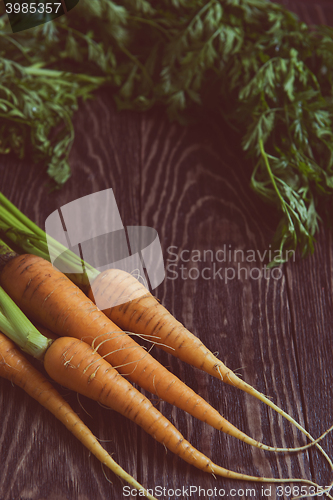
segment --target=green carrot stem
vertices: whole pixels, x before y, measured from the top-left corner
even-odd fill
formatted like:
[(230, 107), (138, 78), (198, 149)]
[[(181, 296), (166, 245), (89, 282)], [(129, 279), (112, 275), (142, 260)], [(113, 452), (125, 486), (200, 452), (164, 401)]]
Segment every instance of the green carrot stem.
[(0, 271), (6, 264), (10, 259), (14, 258), (17, 254), (4, 242), (0, 239)]
[[(62, 77), (67, 76), (71, 79), (73, 78), (73, 74), (65, 71), (43, 68), (44, 64), (37, 63), (30, 66), (24, 67), (25, 73), (32, 76), (37, 76), (50, 78), (55, 79), (61, 78), (61, 84), (69, 85), (73, 85), (73, 83), (64, 81)], [(76, 73), (74, 76), (82, 81), (91, 83), (95, 86), (101, 85), (111, 79), (108, 77), (96, 76), (92, 76), (80, 73)]]
[(1, 239), (0, 242), (0, 254), (1, 256), (5, 256), (11, 253), (15, 254), (11, 248), (4, 242)]
[(44, 258), (49, 259), (49, 256), (47, 244), (37, 236), (36, 236), (28, 230), (21, 228), (20, 222), (15, 219), (11, 214), (5, 214), (5, 208), (2, 211), (4, 218), (0, 217), (0, 228), (4, 233), (7, 239), (22, 250), (27, 253), (34, 253), (34, 254)]
[(16, 219), (16, 220), (21, 222), (23, 226), (23, 229), (26, 228), (30, 229), (34, 234), (38, 235), (42, 238), (46, 238), (45, 232), (41, 229), (32, 221), (26, 216), (12, 203), (0, 192), (0, 202), (6, 210), (7, 214), (9, 213), (13, 215)]
[(0, 204), (2, 205), (0, 216), (0, 228), (6, 235), (9, 240), (26, 253), (31, 253), (50, 261), (50, 249), (54, 254), (59, 255), (57, 260), (62, 270), (71, 275), (71, 280), (78, 286), (83, 289), (87, 288), (90, 284), (90, 280), (94, 279), (99, 273), (98, 271), (52, 237), (48, 235), (26, 216), (0, 192)]
[(45, 353), (52, 341), (41, 334), (29, 320), (21, 310), (2, 288), (0, 286), (0, 305), (2, 312), (0, 312), (0, 330), (4, 333), (20, 347), (25, 352), (31, 355), (37, 359), (43, 359)]

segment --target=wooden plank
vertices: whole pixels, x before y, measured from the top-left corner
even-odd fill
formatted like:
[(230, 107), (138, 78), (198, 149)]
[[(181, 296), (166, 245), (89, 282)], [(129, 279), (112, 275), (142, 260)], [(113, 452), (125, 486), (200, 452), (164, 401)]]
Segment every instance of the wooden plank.
[[(333, 378), (332, 367), (333, 344), (332, 287), (333, 266), (332, 261), (332, 234), (331, 229), (321, 227), (318, 235), (314, 254), (303, 260), (291, 261), (287, 266), (287, 279), (296, 354), (296, 359), (300, 376), (301, 390), (308, 428), (314, 431), (314, 434), (319, 435), (332, 425), (333, 404), (331, 395)], [(313, 451), (312, 464), (318, 483), (325, 486), (331, 479), (320, 457)], [(332, 434), (325, 439), (325, 448), (331, 457), (333, 454), (333, 447)]]
[[(317, 238), (314, 255), (302, 260), (298, 257), (296, 261), (292, 260), (286, 266), (287, 286), (291, 315), (293, 336), (295, 345), (297, 368), (300, 374), (300, 385), (306, 422), (309, 430), (315, 430), (318, 436), (332, 425), (332, 401), (331, 395), (332, 376), (331, 361), (333, 352), (332, 325), (332, 233), (330, 228), (321, 225)], [(325, 0), (314, 2), (310, 0), (279, 0), (279, 2), (298, 15), (300, 19), (310, 24), (333, 25), (333, 7), (332, 2)], [(315, 452), (311, 450), (311, 466), (316, 480), (320, 485), (329, 484), (330, 477), (321, 459)], [(325, 448), (331, 457), (333, 452), (331, 435), (324, 442)], [(317, 372), (321, 373), (319, 377), (313, 374)]]
[[(237, 144), (221, 130), (216, 134), (205, 125), (186, 129), (168, 122), (157, 113), (152, 112), (143, 116), (142, 133), (142, 224), (151, 226), (158, 230), (163, 246), (167, 268), (167, 278), (156, 291), (157, 296), (166, 307), (214, 351), (220, 351), (221, 358), (231, 369), (239, 371), (245, 380), (269, 396), (303, 424), (303, 411), (294, 351), (285, 274), (281, 269), (281, 279), (257, 277), (264, 269), (257, 252), (263, 253), (268, 247), (272, 232), (268, 224), (269, 212), (249, 189), (249, 171), (237, 151)], [(256, 438), (277, 446), (295, 446), (304, 441), (283, 421), (251, 398), (206, 376), (155, 350), (156, 357), (170, 366), (176, 374), (197, 391), (234, 424)], [(287, 477), (311, 477), (307, 455), (277, 457), (249, 447), (231, 438), (224, 436), (161, 402), (159, 408), (174, 421), (190, 442), (226, 468), (255, 475)], [(195, 472), (178, 460), (168, 456), (161, 463), (161, 453), (146, 436), (142, 436), (144, 454), (142, 458), (142, 477), (149, 477), (148, 483), (175, 489), (185, 485), (200, 486), (206, 490), (222, 484), (230, 495), (232, 487), (237, 489), (239, 498), (249, 498), (249, 493), (240, 494), (244, 488), (254, 488), (257, 495), (262, 494), (261, 485), (256, 487), (251, 483), (215, 480), (209, 476)], [(224, 248), (231, 251), (231, 261), (218, 262)], [(204, 251), (213, 251), (214, 259), (203, 262)], [(255, 262), (242, 262), (251, 251), (256, 253)], [(280, 490), (272, 487), (272, 498), (278, 498)], [(235, 279), (226, 280), (226, 272), (230, 277), (235, 269)], [(198, 256), (200, 251), (202, 262), (196, 262)], [(215, 494), (211, 498), (220, 498)]]

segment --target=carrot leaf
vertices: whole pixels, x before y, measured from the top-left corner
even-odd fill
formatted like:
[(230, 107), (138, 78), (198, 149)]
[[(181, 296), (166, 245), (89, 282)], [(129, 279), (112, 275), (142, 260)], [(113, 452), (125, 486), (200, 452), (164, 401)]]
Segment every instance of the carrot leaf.
[(313, 252), (315, 235), (320, 219), (331, 216), (333, 187), (333, 79), (331, 69), (333, 61), (333, 29), (328, 27), (308, 27), (284, 7), (265, 0), (180, 0), (171, 2), (146, 0), (82, 0), (71, 13), (40, 26), (10, 35), (7, 16), (0, 17), (0, 70), (2, 77), (0, 88), (0, 150), (4, 155), (13, 150), (20, 158), (29, 155), (46, 166), (48, 173), (60, 186), (71, 176), (68, 158), (74, 140), (73, 116), (81, 100), (92, 97), (96, 89), (105, 84), (110, 86), (119, 109), (145, 110), (156, 104), (163, 105), (170, 118), (185, 124), (215, 114), (235, 129), (235, 139), (250, 162), (244, 162), (245, 168), (251, 168), (248, 177), (255, 192), (274, 207), (280, 216), (273, 243), (286, 256), (285, 250), (300, 247), (303, 255)]

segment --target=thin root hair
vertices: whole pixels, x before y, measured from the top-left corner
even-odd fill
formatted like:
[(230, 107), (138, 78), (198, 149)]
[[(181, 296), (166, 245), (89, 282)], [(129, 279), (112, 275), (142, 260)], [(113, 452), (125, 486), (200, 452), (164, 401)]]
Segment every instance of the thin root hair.
[(241, 371), (242, 369), (243, 371), (245, 367), (238, 367), (240, 368), (236, 368), (233, 372), (239, 377), (243, 378), (244, 376), (242, 372)]
[(134, 361), (130, 361), (130, 362), (119, 365), (118, 365), (114, 367), (115, 369), (122, 368), (131, 364), (136, 363), (136, 365), (131, 372), (129, 372), (126, 374), (123, 373), (120, 375), (124, 376), (128, 376), (132, 374), (135, 370), (137, 366), (137, 363), (142, 360), (146, 357), (148, 353), (147, 353), (138, 360)]
[[(95, 352), (97, 352), (101, 345), (102, 345), (105, 343), (110, 341), (111, 340), (117, 339), (129, 335), (125, 332), (122, 332), (121, 334), (114, 337), (112, 339), (108, 338), (107, 338), (103, 340), (95, 347), (95, 342), (98, 338), (102, 336), (104, 337), (107, 334), (102, 334), (96, 337), (93, 341), (91, 345)], [(108, 334), (114, 333), (112, 332), (108, 332)], [(135, 335), (134, 333), (133, 335)]]
[(85, 413), (91, 418), (93, 418), (91, 414), (86, 410), (81, 402), (80, 398), (80, 394), (78, 392), (77, 394), (77, 399), (80, 406)]
[(150, 400), (156, 402), (152, 404), (154, 404), (154, 406), (158, 406), (156, 405), (158, 404), (162, 401), (163, 401), (161, 397), (159, 395), (157, 389), (155, 385), (155, 381), (156, 375), (154, 375), (153, 378), (153, 385), (155, 393), (157, 397), (157, 399), (155, 398), (153, 398)]
[(217, 364), (216, 368), (219, 374), (221, 381), (224, 381), (224, 379), (220, 369), (220, 366), (218, 365)]
[[(150, 339), (160, 339), (160, 337), (153, 335), (140, 334), (128, 331), (122, 331), (120, 334), (112, 338), (112, 340), (115, 339), (125, 336), (129, 335), (130, 336), (135, 336), (140, 338), (145, 341), (150, 342), (154, 345), (156, 345), (169, 348), (171, 350), (175, 350), (174, 348), (162, 343), (156, 342), (157, 341), (154, 342)], [(100, 337), (114, 333), (116, 333), (111, 331), (106, 334), (104, 333), (94, 338), (94, 339), (91, 344), (92, 348), (97, 352), (98, 348), (104, 343), (110, 340), (109, 338), (105, 339), (99, 343), (97, 347), (95, 347), (95, 344), (96, 340)]]
[(333, 486), (333, 481), (329, 486), (325, 487), (325, 488), (320, 486), (315, 483), (313, 484), (316, 486), (317, 490), (318, 491), (314, 493), (310, 495), (311, 494), (305, 494), (290, 498), (292, 499), (290, 500), (296, 500), (309, 497), (310, 496), (311, 498), (320, 495), (320, 496), (325, 495), (332, 500), (333, 500), (333, 498), (329, 493), (330, 490)]
[(106, 464), (102, 463), (101, 464), (101, 468), (105, 478), (111, 485), (113, 485), (113, 481), (112, 483), (111, 479), (108, 478), (106, 473), (105, 470), (104, 465)]

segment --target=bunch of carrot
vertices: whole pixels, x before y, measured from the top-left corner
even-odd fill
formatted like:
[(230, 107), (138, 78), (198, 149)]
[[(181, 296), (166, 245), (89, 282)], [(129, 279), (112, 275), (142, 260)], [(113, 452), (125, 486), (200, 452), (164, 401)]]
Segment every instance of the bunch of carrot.
[[(141, 387), (186, 411), (197, 418), (252, 445), (268, 450), (285, 451), (290, 449), (270, 447), (256, 441), (237, 429), (190, 389), (163, 367), (147, 352), (119, 327), (155, 340), (157, 346), (171, 352), (183, 360), (253, 395), (277, 411), (300, 429), (323, 453), (332, 469), (332, 462), (319, 445), (305, 429), (263, 395), (240, 379), (219, 360), (194, 336), (172, 317), (140, 283), (127, 273), (111, 270), (97, 276), (89, 293), (90, 299), (64, 275), (43, 258), (31, 255), (23, 255), (10, 259), (1, 272), (0, 281), (2, 286), (27, 315), (63, 337), (47, 348), (44, 358), (45, 368), (54, 380), (94, 399), (98, 399), (100, 392), (104, 398), (102, 402), (134, 420), (158, 440), (185, 460), (200, 468), (225, 477), (270, 482), (283, 480), (270, 478), (258, 478), (229, 471), (217, 466), (193, 448), (165, 418), (141, 394), (137, 396), (134, 389), (120, 374), (126, 375)], [(89, 300), (104, 297), (113, 304), (122, 293), (131, 298), (127, 302), (102, 312)], [(22, 213), (17, 219), (21, 233), (26, 231), (26, 236), (37, 234), (42, 242), (40, 230), (34, 232), (34, 224), (26, 221)], [(140, 404), (144, 406), (145, 418), (141, 417)], [(119, 383), (123, 387), (122, 394), (116, 388)], [(75, 341), (67, 337), (82, 339), (85, 343)], [(134, 405), (127, 405), (130, 394)], [(294, 450), (306, 449), (310, 444)], [(53, 359), (59, 360), (53, 368)], [(105, 396), (113, 396), (112, 402)], [(35, 248), (30, 243), (30, 252)], [(6, 200), (5, 207), (11, 207)], [(80, 379), (80, 385), (76, 379), (78, 375)]]
[[(262, 478), (234, 472), (214, 464), (211, 460), (193, 447), (167, 419), (113, 367), (97, 352), (100, 346), (93, 348), (83, 341), (76, 338), (64, 336), (52, 341), (41, 335), (5, 291), (0, 286), (0, 303), (5, 316), (0, 324), (1, 329), (25, 351), (43, 361), (44, 367), (53, 380), (68, 388), (93, 399), (131, 419), (162, 444), (187, 462), (204, 471), (224, 477), (242, 480), (262, 482), (299, 482), (319, 488), (314, 482), (297, 478)], [(63, 334), (65, 334), (71, 315), (77, 319), (82, 313), (85, 317), (87, 308), (71, 310), (67, 307), (64, 312), (67, 316), (60, 315), (56, 305), (58, 301), (50, 298), (56, 294), (57, 288), (63, 289), (64, 284), (70, 287), (70, 294), (76, 294), (81, 300), (83, 294), (79, 289), (75, 290), (69, 280), (44, 260), (48, 268), (46, 274), (39, 270), (38, 285), (28, 276), (24, 288), (36, 296), (41, 294), (43, 304), (51, 304), (51, 310), (45, 313), (63, 324)], [(41, 261), (39, 257), (23, 255), (10, 260), (1, 273), (1, 282), (5, 284), (7, 272), (13, 272), (15, 267), (21, 275), (34, 271), (33, 261)], [(52, 292), (45, 296), (38, 288), (43, 288), (43, 282), (55, 279), (59, 278), (62, 283), (56, 282)], [(40, 381), (36, 387), (33, 381), (31, 393), (36, 395), (42, 403)], [(58, 405), (53, 411), (60, 419), (59, 410), (63, 408)], [(104, 334), (100, 344), (109, 342)], [(79, 429), (78, 419), (74, 420), (75, 424)]]

